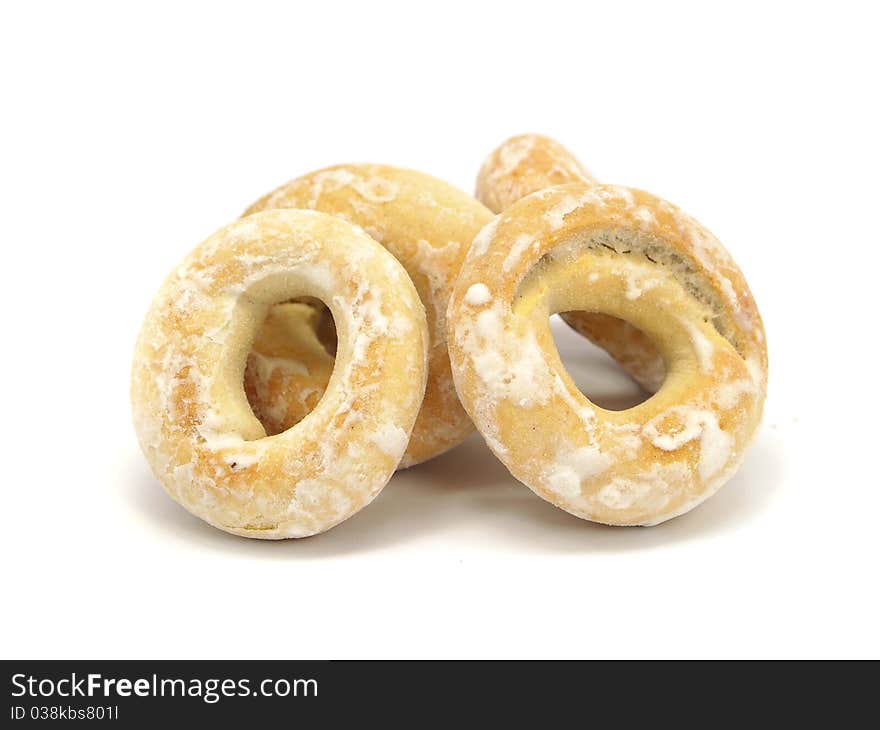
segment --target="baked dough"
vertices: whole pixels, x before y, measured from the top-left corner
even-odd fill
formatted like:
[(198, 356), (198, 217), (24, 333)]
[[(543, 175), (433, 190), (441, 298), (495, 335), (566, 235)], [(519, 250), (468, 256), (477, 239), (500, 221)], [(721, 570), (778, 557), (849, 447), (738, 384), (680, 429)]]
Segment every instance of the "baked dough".
[(523, 197), (541, 189), (571, 182), (597, 182), (576, 157), (557, 141), (545, 136), (533, 134), (525, 134), (510, 138), (492, 152), (484, 161), (478, 174), (476, 185), (476, 197), (495, 213), (499, 213)]
[[(492, 213), (470, 196), (444, 182), (423, 173), (383, 165), (359, 164), (336, 166), (305, 175), (282, 186), (250, 207), (246, 213), (272, 208), (308, 208), (339, 216), (357, 225), (386, 247), (407, 270), (424, 304), (429, 328), (428, 381), (424, 401), (401, 466), (405, 467), (425, 461), (459, 444), (474, 429), (458, 400), (451, 375), (446, 344), (446, 309), (453, 285), (468, 247), (476, 234), (492, 217)], [(303, 371), (300, 358), (288, 341), (286, 353), (291, 367), (286, 368), (283, 357), (272, 359), (272, 368), (249, 368), (245, 379), (253, 407), (269, 431), (279, 432), (293, 425), (308, 412), (301, 394), (314, 388), (322, 371)], [(286, 346), (270, 332), (261, 337), (263, 345), (278, 350)], [(267, 377), (275, 379), (268, 386), (263, 382)], [(284, 335), (276, 329), (274, 335)]]
[[(543, 498), (581, 518), (614, 525), (651, 525), (684, 513), (712, 495), (735, 471), (759, 422), (765, 395), (767, 361), (762, 322), (744, 278), (728, 254), (707, 230), (676, 207), (645, 192), (622, 187), (576, 182), (543, 189), (514, 203), (482, 230), (472, 245), (449, 305), (449, 349), (457, 390), (468, 413), (494, 453), (515, 476)], [(667, 372), (660, 390), (645, 402), (625, 411), (607, 411), (592, 404), (577, 388), (561, 363), (549, 327), (550, 314), (569, 311), (596, 312), (625, 321), (655, 342)]]
[[(269, 435), (279, 434), (299, 422), (315, 408), (328, 385), (334, 366), (334, 356), (321, 339), (322, 321), (332, 318), (326, 308), (319, 304), (297, 301), (283, 303), (273, 306), (259, 331), (247, 361), (244, 378), (245, 392), (255, 414)], [(335, 328), (332, 332), (335, 354)]]
[[(194, 250), (164, 283), (147, 314), (136, 347), (132, 373), (131, 397), (134, 423), (141, 446), (157, 478), (173, 498), (204, 521), (234, 534), (271, 539), (313, 535), (333, 527), (367, 505), (387, 483), (402, 456), (422, 400), (426, 380), (427, 330), (423, 306), (405, 270), (386, 250), (359, 229), (338, 218), (311, 211), (275, 210), (250, 215), (218, 231)], [(317, 297), (329, 305), (338, 328), (338, 350), (330, 382), (315, 408), (292, 429), (269, 437), (249, 406), (242, 386), (245, 363), (258, 331), (273, 304), (303, 296)]]
[[(477, 178), (477, 197), (497, 214), (519, 199), (540, 189), (571, 182), (599, 183), (573, 155), (555, 140), (539, 135), (527, 134), (511, 138), (494, 150), (483, 163)], [(561, 317), (567, 324), (605, 350), (649, 393), (656, 392), (665, 378), (665, 366), (659, 350), (647, 336), (629, 323), (608, 315), (594, 312), (562, 312)]]

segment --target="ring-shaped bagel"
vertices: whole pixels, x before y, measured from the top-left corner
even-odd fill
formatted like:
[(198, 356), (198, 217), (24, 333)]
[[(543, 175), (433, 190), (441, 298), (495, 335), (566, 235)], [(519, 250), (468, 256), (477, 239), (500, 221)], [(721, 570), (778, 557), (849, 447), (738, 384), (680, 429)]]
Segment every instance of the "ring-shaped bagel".
[[(400, 468), (423, 462), (459, 444), (474, 428), (460, 404), (453, 383), (446, 344), (446, 310), (454, 282), (472, 240), (493, 214), (473, 197), (444, 182), (420, 172), (377, 164), (352, 164), (332, 167), (302, 176), (275, 190), (250, 207), (247, 213), (273, 208), (308, 208), (336, 215), (361, 227), (395, 256), (408, 272), (424, 304), (429, 332), (428, 378), (425, 397)], [(305, 372), (288, 342), (291, 368), (285, 368), (283, 359), (273, 359), (271, 370), (248, 369), (245, 380), (257, 414), (276, 414), (263, 420), (269, 430), (281, 431), (309, 412), (301, 394), (314, 388), (315, 373)], [(270, 385), (258, 382), (268, 374), (276, 379)], [(267, 334), (262, 343), (272, 348), (271, 334)], [(275, 337), (275, 349), (285, 346)], [(287, 316), (304, 316), (293, 312)]]
[[(449, 306), (449, 348), (460, 399), (489, 446), (514, 476), (550, 502), (584, 519), (616, 525), (654, 525), (687, 511), (714, 493), (735, 470), (760, 420), (766, 385), (766, 352), (761, 321), (744, 281), (730, 258), (702, 226), (671, 205), (647, 193), (623, 187), (574, 183), (541, 190), (515, 203), (479, 233), (463, 267)], [(560, 361), (548, 324), (550, 314), (574, 310), (603, 313), (631, 323), (654, 341), (666, 364), (666, 380), (655, 395), (632, 409), (616, 412), (597, 407), (578, 390)]]
[[(321, 532), (341, 522), (369, 503), (388, 481), (403, 454), (422, 399), (425, 384), (427, 331), (422, 304), (403, 267), (382, 247), (359, 229), (340, 219), (312, 211), (276, 210), (251, 215), (223, 228), (197, 247), (167, 279), (149, 309), (136, 346), (131, 387), (133, 417), (140, 444), (155, 474), (171, 496), (196, 516), (230, 533), (261, 538), (301, 537)], [(307, 417), (286, 432), (268, 438), (248, 404), (242, 384), (246, 358), (271, 306), (301, 296), (317, 297), (329, 305), (337, 325), (338, 349), (332, 376), (320, 402)]]

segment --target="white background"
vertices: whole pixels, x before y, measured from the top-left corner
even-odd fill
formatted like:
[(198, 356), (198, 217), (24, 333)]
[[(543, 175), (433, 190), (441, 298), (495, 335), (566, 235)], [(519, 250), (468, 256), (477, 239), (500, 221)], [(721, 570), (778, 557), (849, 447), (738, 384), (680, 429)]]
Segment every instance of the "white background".
[[(880, 176), (876, 19), (869, 17), (870, 4), (775, 4), (559, 3), (523, 3), (149, 3), (6, 3), (0, 13), (3, 374), (1, 656), (22, 657), (787, 657), (878, 656), (878, 480), (877, 313)], [(545, 503), (511, 478), (477, 437), (441, 459), (396, 477), (372, 505), (328, 534), (302, 541), (268, 543), (227, 536), (192, 517), (166, 497), (138, 451), (128, 413), (129, 360), (141, 318), (163, 277), (187, 251), (267, 191), (290, 178), (333, 163), (371, 160), (422, 169), (470, 190), (481, 159), (508, 135), (525, 131), (550, 133), (576, 152), (601, 180), (645, 188), (682, 206), (714, 231), (740, 262), (765, 317), (771, 356), (770, 396), (762, 429), (740, 472), (715, 498), (688, 515), (652, 529), (613, 529), (582, 522)], [(625, 377), (581, 341), (561, 334), (561, 350), (589, 394), (625, 400), (634, 391)]]

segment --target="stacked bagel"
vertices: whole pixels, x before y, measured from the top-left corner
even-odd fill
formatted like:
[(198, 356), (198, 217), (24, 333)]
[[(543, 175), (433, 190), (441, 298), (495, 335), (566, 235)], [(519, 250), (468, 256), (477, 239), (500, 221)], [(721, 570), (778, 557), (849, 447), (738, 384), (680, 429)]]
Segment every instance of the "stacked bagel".
[[(508, 140), (489, 156), (479, 172), (476, 199), (429, 175), (382, 165), (342, 165), (310, 173), (275, 190), (193, 250), (165, 281), (153, 301), (138, 338), (132, 372), (132, 413), (139, 441), (155, 475), (172, 497), (194, 514), (222, 530), (269, 540), (323, 533), (370, 503), (397, 470), (423, 462), (460, 444), (476, 426), (490, 448), (518, 480), (552, 503), (584, 519), (615, 525), (652, 525), (686, 512), (713, 494), (733, 474), (758, 426), (766, 391), (767, 357), (762, 321), (745, 280), (728, 253), (704, 227), (671, 204), (639, 190), (600, 184), (558, 142), (528, 134)], [(610, 354), (652, 397), (625, 412), (600, 409), (577, 389), (558, 357), (548, 323), (553, 313)]]

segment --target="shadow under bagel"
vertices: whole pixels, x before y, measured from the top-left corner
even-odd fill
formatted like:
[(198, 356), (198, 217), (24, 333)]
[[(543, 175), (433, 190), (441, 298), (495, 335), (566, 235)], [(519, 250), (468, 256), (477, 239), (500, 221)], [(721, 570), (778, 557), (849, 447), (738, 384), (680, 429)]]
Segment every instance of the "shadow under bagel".
[[(151, 529), (170, 539), (232, 554), (283, 560), (317, 560), (369, 552), (379, 552), (401, 546), (418, 550), (419, 543), (440, 537), (473, 537), (472, 542), (517, 553), (580, 554), (627, 552), (654, 549), (690, 541), (711, 539), (739, 529), (758, 517), (771, 502), (782, 482), (781, 460), (770, 430), (760, 431), (741, 469), (717, 495), (688, 513), (649, 529), (607, 526), (582, 520), (546, 502), (513, 478), (476, 433), (450, 452), (397, 474), (372, 503), (330, 531), (300, 540), (272, 541), (248, 540), (217, 530), (179, 507), (158, 485), (142, 459), (132, 457), (122, 498), (127, 506), (147, 519)], [(599, 348), (589, 343), (560, 322), (552, 323), (561, 356), (580, 387), (598, 401), (623, 403), (645, 397), (645, 393)]]
[(540, 499), (510, 476), (477, 435), (441, 457), (398, 474), (372, 503), (331, 531), (294, 541), (253, 541), (219, 531), (179, 507), (159, 488), (145, 463), (133, 453), (125, 487), (121, 494), (124, 504), (145, 518), (149, 528), (165, 538), (208, 549), (265, 559), (293, 560), (334, 558), (357, 553), (377, 552), (404, 545), (416, 550), (418, 542), (444, 532), (457, 532), (468, 526), (482, 543), (515, 552), (576, 553), (627, 552), (645, 550), (696, 540), (710, 539), (741, 528), (761, 514), (773, 499), (782, 477), (779, 453), (766, 434), (760, 434), (740, 471), (715, 497), (686, 514), (650, 529), (608, 526), (583, 521)]

